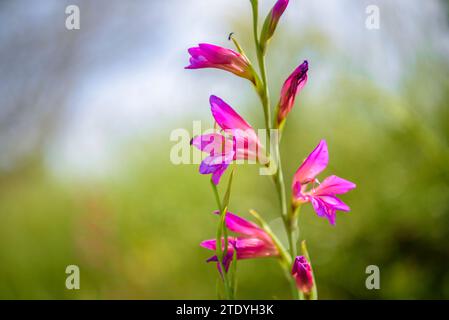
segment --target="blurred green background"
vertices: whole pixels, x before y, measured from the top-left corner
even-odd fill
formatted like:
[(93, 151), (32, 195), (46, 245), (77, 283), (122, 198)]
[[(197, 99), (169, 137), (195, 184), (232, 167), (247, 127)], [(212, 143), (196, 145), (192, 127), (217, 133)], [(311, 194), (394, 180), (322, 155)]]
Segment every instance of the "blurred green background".
[[(185, 71), (187, 48), (203, 41), (231, 47), (225, 38), (232, 30), (253, 60), (249, 1), (119, 1), (40, 1), (36, 5), (20, 0), (0, 2), (0, 84), (0, 299), (215, 299), (217, 275), (215, 265), (204, 263), (211, 253), (199, 246), (200, 241), (214, 237), (217, 220), (211, 212), (216, 209), (208, 177), (197, 174), (198, 165), (175, 165), (170, 162), (170, 133), (178, 127), (192, 131), (192, 120), (202, 120), (203, 130), (213, 126), (207, 96), (215, 93), (233, 106), (255, 127), (262, 127), (262, 109), (248, 82), (216, 70)], [(334, 173), (357, 183), (357, 189), (341, 197), (352, 209), (350, 213), (338, 213), (335, 227), (317, 216), (308, 205), (300, 215), (301, 238), (307, 239), (321, 299), (412, 299), (449, 298), (449, 59), (448, 5), (446, 1), (299, 1), (292, 0), (269, 50), (268, 67), (273, 104), (277, 101), (281, 84), (297, 64), (308, 58), (310, 65), (309, 82), (288, 119), (282, 149), (287, 185), (302, 160), (323, 137), (329, 144), (330, 164), (321, 178)], [(281, 235), (276, 194), (269, 178), (259, 175), (256, 165), (238, 166), (231, 201), (231, 211), (249, 218), (248, 209), (257, 209)], [(238, 263), (238, 299), (289, 299), (289, 288), (275, 259), (244, 260)], [(80, 5), (81, 30), (65, 30), (65, 7), (70, 4)], [(65, 267), (72, 264), (81, 267), (81, 290), (65, 289)], [(381, 273), (381, 290), (366, 290), (367, 265), (378, 265)], [(380, 30), (365, 29), (366, 5), (379, 5)], [(263, 17), (274, 1), (264, 0), (261, 7)]]

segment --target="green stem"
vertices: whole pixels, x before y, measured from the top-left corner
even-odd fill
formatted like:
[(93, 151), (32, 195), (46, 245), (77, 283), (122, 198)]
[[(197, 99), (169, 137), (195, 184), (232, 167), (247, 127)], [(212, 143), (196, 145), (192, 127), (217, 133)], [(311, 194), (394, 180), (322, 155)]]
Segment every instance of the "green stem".
[[(292, 293), (295, 300), (299, 297), (295, 282), (291, 274), (292, 261), (294, 260), (296, 253), (296, 242), (293, 236), (293, 232), (288, 217), (286, 194), (279, 148), (279, 139), (276, 139), (275, 144), (275, 149), (277, 164), (277, 171), (274, 176), (274, 180), (281, 208), (281, 213), (288, 238), (290, 249), (290, 261), (287, 265), (284, 263), (282, 264), (287, 278), (292, 288)], [(271, 133), (270, 131), (272, 127), (271, 115), (270, 98), (267, 78), (265, 54), (261, 48), (260, 45), (258, 33), (258, 0), (250, 0), (251, 2), (253, 15), (253, 31), (258, 63), (261, 76), (262, 88), (258, 92), (263, 106), (265, 122), (265, 127), (267, 131), (267, 141), (271, 142)]]
[(259, 66), (261, 76), (261, 80), (262, 88), (258, 88), (258, 93), (260, 97), (264, 111), (265, 127), (267, 131), (267, 135), (268, 141), (270, 141), (271, 117), (271, 110), (270, 105), (269, 92), (267, 82), (266, 65), (265, 61), (265, 57), (260, 47), (258, 32), (258, 0), (251, 0), (252, 9), (253, 15), (253, 34), (255, 43), (257, 58)]

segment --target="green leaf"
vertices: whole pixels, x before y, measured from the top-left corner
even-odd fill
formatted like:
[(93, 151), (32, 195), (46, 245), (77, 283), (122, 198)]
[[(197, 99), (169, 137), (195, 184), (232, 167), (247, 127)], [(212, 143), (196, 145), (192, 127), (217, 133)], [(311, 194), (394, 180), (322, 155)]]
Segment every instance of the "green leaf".
[(224, 207), (228, 207), (229, 205), (230, 196), (232, 184), (234, 174), (235, 170), (235, 167), (233, 167), (229, 178), (227, 187), (225, 195), (222, 202), (222, 206)]

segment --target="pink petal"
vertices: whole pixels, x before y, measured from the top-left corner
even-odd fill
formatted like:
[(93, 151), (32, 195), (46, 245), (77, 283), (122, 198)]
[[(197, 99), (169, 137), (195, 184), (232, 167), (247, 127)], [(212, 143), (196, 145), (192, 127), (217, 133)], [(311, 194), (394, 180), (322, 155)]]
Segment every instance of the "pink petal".
[[(200, 243), (200, 246), (210, 250), (216, 250), (216, 239), (208, 239), (210, 240), (206, 240)], [(233, 237), (228, 237), (228, 251), (231, 250), (233, 250), (235, 241), (238, 239)], [(222, 238), (222, 250), (224, 247), (224, 238)]]
[(221, 69), (235, 74), (238, 76), (249, 79), (250, 81), (255, 82), (254, 74), (250, 67), (250, 64), (246, 57), (230, 49), (225, 48), (206, 43), (202, 43), (195, 47), (189, 48), (188, 51), (191, 56), (189, 60), (190, 64), (184, 68), (187, 69), (214, 68)]
[(355, 188), (356, 186), (355, 184), (347, 180), (346, 180), (334, 175), (328, 177), (315, 189), (314, 194), (317, 195), (328, 195), (343, 194)]
[(258, 137), (253, 129), (247, 130), (245, 131), (238, 129), (232, 130), (233, 140), (234, 144), (235, 156), (236, 159), (246, 159), (257, 160), (258, 157), (263, 160), (266, 160), (264, 152)]
[(317, 175), (323, 171), (326, 167), (328, 163), (328, 150), (327, 145), (325, 140), (321, 140), (317, 147), (313, 150), (311, 154), (306, 158), (296, 172), (293, 179), (292, 188), (298, 182), (301, 184), (305, 184), (310, 182), (314, 180)]
[[(247, 259), (267, 257), (274, 256), (278, 255), (277, 249), (273, 246), (267, 243), (260, 239), (254, 238), (236, 238), (228, 237), (228, 249), (224, 258), (223, 261), (226, 271), (228, 271), (229, 266), (232, 261), (234, 250), (236, 250), (238, 260)], [(210, 250), (216, 250), (216, 240), (213, 239), (204, 241), (199, 245)], [(218, 260), (216, 256), (213, 256), (206, 261), (208, 262), (217, 262)], [(221, 269), (218, 264), (218, 268), (221, 274)]]
[(272, 19), (276, 21), (277, 24), (277, 22), (287, 7), (289, 0), (278, 0), (274, 6), (272, 10)]
[(237, 252), (237, 259), (247, 259), (265, 257), (273, 256), (277, 255), (277, 250), (272, 244), (268, 244), (264, 241), (260, 239), (254, 238), (238, 238), (234, 245)]
[(295, 199), (298, 199), (302, 197), (303, 195), (302, 191), (302, 187), (299, 181), (294, 181), (292, 188), (292, 194)]
[(264, 230), (254, 223), (247, 220), (229, 212), (228, 212), (226, 216), (226, 225), (228, 229), (234, 232), (238, 233), (242, 235), (255, 237), (265, 240), (263, 241), (271, 242), (271, 238), (268, 236)]
[(249, 130), (253, 130), (251, 126), (236, 112), (227, 104), (221, 99), (213, 95), (210, 98), (211, 109), (213, 117), (220, 127), (224, 130), (228, 130), (239, 129), (243, 131)]
[[(277, 251), (275, 247), (266, 243), (263, 240), (255, 238), (238, 238), (228, 237), (228, 249), (227, 254), (232, 254), (234, 249), (237, 250), (237, 259), (245, 259), (263, 257), (272, 256), (277, 255)], [(200, 245), (205, 248), (211, 250), (216, 250), (216, 239), (204, 240)], [(222, 244), (224, 244), (224, 239), (222, 239)]]
[(224, 165), (222, 166), (214, 172), (212, 174), (212, 178), (211, 176), (212, 182), (216, 185), (218, 185), (220, 181), (222, 176), (226, 170), (228, 166), (229, 165)]
[(213, 64), (228, 64), (232, 63), (234, 59), (241, 57), (241, 55), (233, 50), (214, 45), (205, 43), (199, 43), (199, 47), (202, 53), (207, 60)]
[(343, 202), (343, 201), (336, 197), (331, 195), (321, 195), (323, 196), (318, 196), (319, 199), (323, 201), (326, 205), (327, 206), (333, 209), (342, 211), (346, 211), (346, 212), (350, 211), (350, 209), (348, 205)]

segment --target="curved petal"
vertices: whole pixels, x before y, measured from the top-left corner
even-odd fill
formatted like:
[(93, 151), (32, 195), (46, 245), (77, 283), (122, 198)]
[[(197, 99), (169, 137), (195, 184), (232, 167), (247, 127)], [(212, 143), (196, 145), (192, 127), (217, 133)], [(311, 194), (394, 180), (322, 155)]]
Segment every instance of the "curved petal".
[[(226, 222), (226, 227), (231, 231), (239, 234), (243, 236), (248, 237), (258, 238), (268, 243), (272, 243), (271, 237), (260, 227), (254, 223), (249, 221), (230, 212), (227, 212), (225, 220)], [(218, 211), (213, 212), (218, 215), (221, 213)]]
[(267, 16), (264, 23), (261, 34), (260, 39), (260, 44), (262, 49), (264, 49), (268, 42), (272, 37), (275, 31), (280, 18), (287, 7), (289, 0), (278, 0), (273, 7)]
[(318, 197), (311, 197), (311, 202), (315, 211), (316, 212), (318, 216), (327, 218), (329, 221), (331, 225), (335, 225), (336, 215), (336, 210), (331, 207), (328, 207), (324, 201), (323, 201)]
[(302, 64), (297, 67), (284, 83), (282, 87), (281, 92), (278, 108), (277, 122), (279, 126), (283, 123), (288, 114), (292, 110), (297, 94), (303, 89), (307, 82), (308, 78), (308, 62), (306, 59)]
[(234, 245), (237, 252), (237, 259), (246, 259), (264, 257), (274, 256), (278, 254), (276, 249), (273, 245), (269, 244), (262, 240), (257, 238), (237, 238), (237, 239)]
[(235, 153), (235, 159), (245, 159), (258, 160), (258, 156), (262, 161), (266, 160), (263, 147), (260, 142), (259, 138), (253, 129), (244, 130), (236, 129), (231, 132), (233, 136), (233, 140)]
[(229, 49), (214, 45), (205, 43), (200, 43), (197, 47), (193, 47), (188, 49), (190, 56), (189, 65), (184, 68), (187, 69), (217, 68), (233, 73), (238, 76), (245, 78), (255, 83), (255, 79), (254, 74), (250, 66), (250, 63), (247, 58), (243, 55), (230, 49)]
[(328, 150), (327, 145), (325, 140), (321, 140), (317, 147), (313, 150), (311, 154), (306, 158), (296, 172), (293, 179), (292, 187), (298, 182), (301, 184), (305, 184), (310, 182), (314, 180), (317, 175), (323, 171), (326, 167), (328, 163)]
[(302, 191), (302, 187), (300, 182), (295, 180), (292, 186), (292, 194), (293, 198), (298, 199), (302, 197), (303, 197)]
[(214, 95), (210, 96), (210, 102), (212, 114), (215, 120), (220, 127), (224, 130), (231, 130), (238, 129), (244, 131), (249, 130), (253, 130), (251, 126), (236, 112), (226, 103), (221, 99)]
[(328, 195), (343, 194), (355, 188), (356, 186), (355, 184), (349, 181), (333, 175), (326, 178), (314, 191), (314, 195)]
[(242, 56), (238, 53), (230, 49), (225, 48), (211, 44), (204, 43), (200, 43), (199, 48), (204, 56), (207, 60), (214, 64), (228, 64), (232, 63), (234, 59), (242, 59)]

